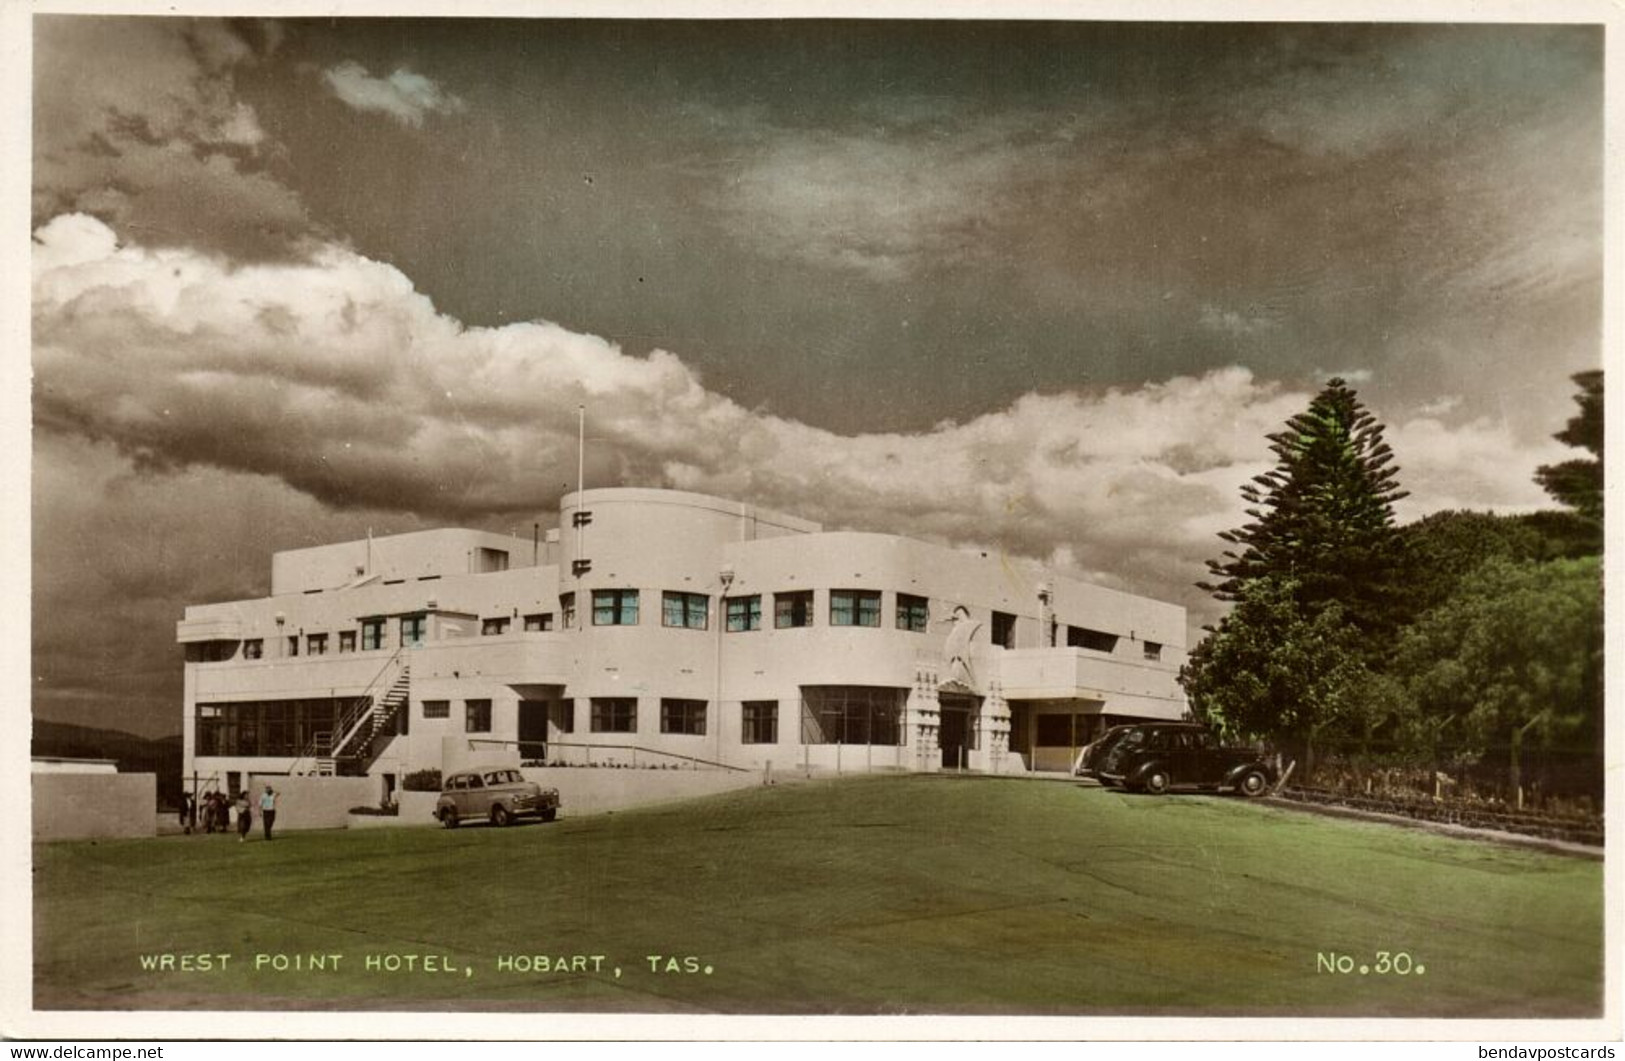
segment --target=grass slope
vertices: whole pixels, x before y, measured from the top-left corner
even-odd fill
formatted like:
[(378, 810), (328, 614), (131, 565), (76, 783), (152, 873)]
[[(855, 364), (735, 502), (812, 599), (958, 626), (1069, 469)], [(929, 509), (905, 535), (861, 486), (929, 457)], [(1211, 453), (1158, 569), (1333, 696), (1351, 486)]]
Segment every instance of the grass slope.
[[(290, 833), (273, 843), (200, 836), (35, 847), (36, 1004), (44, 1008), (280, 1007), (363, 1008), (374, 1006), (809, 1013), (917, 1012), (1295, 1014), (1362, 1016), (1582, 1016), (1599, 1010), (1602, 975), (1602, 866), (1598, 863), (1266, 808), (1232, 799), (1134, 797), (1064, 784), (914, 775), (867, 778), (749, 790), (663, 807), (517, 828)], [(1372, 967), (1379, 951), (1406, 952), (1427, 971), (1410, 976), (1317, 972), (1317, 953), (1336, 951)], [(498, 955), (604, 955), (602, 972), (499, 972)], [(224, 972), (146, 971), (141, 954), (231, 953)], [(336, 973), (254, 970), (254, 954), (343, 954)], [(445, 955), (452, 973), (366, 971), (365, 955)], [(651, 954), (693, 956), (711, 973), (651, 971)]]

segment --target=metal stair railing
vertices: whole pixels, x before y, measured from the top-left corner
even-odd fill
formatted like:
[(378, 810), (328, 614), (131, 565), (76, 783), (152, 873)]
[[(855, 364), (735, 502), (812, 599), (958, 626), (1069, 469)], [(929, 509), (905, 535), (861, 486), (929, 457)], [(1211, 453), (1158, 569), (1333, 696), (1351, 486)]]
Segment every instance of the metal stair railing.
[[(371, 717), (379, 686), (401, 660), (404, 646), (395, 650), (369, 682), (360, 695), (354, 698), (350, 708), (341, 715), (334, 729), (315, 732), (291, 765), (289, 772), (294, 775), (335, 774), (337, 761), (345, 744), (354, 737), (358, 723)], [(406, 668), (403, 664), (396, 683), (405, 679)], [(343, 735), (335, 742), (335, 733)]]

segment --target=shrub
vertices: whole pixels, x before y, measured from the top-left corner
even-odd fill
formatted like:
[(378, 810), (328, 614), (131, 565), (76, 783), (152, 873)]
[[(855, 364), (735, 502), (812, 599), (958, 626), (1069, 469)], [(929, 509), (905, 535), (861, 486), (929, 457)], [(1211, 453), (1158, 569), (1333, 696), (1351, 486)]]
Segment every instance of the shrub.
[(405, 775), (402, 781), (402, 787), (404, 791), (440, 792), (442, 783), (441, 770), (431, 768), (417, 771)]

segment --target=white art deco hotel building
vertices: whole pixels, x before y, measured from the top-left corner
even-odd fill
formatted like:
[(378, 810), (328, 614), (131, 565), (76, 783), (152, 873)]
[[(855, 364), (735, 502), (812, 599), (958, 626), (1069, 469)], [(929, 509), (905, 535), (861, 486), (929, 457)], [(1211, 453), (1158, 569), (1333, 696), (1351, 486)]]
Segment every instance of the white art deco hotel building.
[(829, 771), (962, 769), (1001, 773), (1065, 770), (1080, 747), (1117, 720), (1180, 718), (1186, 706), (1175, 677), (1186, 655), (1183, 607), (1074, 581), (1001, 555), (960, 552), (893, 535), (823, 531), (818, 524), (719, 498), (666, 490), (615, 488), (566, 495), (559, 529), (530, 539), (459, 529), (428, 531), (275, 553), (269, 597), (188, 607), (176, 633), (185, 650), (184, 767), (187, 784), (234, 790), (251, 774), (369, 774), (391, 792), (407, 772), (447, 766), (461, 748), (505, 749), (526, 761)]

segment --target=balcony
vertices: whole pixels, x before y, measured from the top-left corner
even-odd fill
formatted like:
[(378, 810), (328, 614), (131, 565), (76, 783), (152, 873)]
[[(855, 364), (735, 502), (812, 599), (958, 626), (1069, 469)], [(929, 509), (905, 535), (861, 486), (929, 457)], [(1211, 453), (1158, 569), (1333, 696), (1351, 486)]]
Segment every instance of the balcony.
[(1172, 710), (1170, 717), (1177, 717), (1184, 711), (1184, 696), (1177, 682), (1177, 672), (1170, 665), (1113, 658), (1084, 648), (1009, 649), (997, 655), (1002, 694), (1009, 700), (1104, 700), (1112, 713), (1143, 714), (1161, 703), (1157, 718)]

